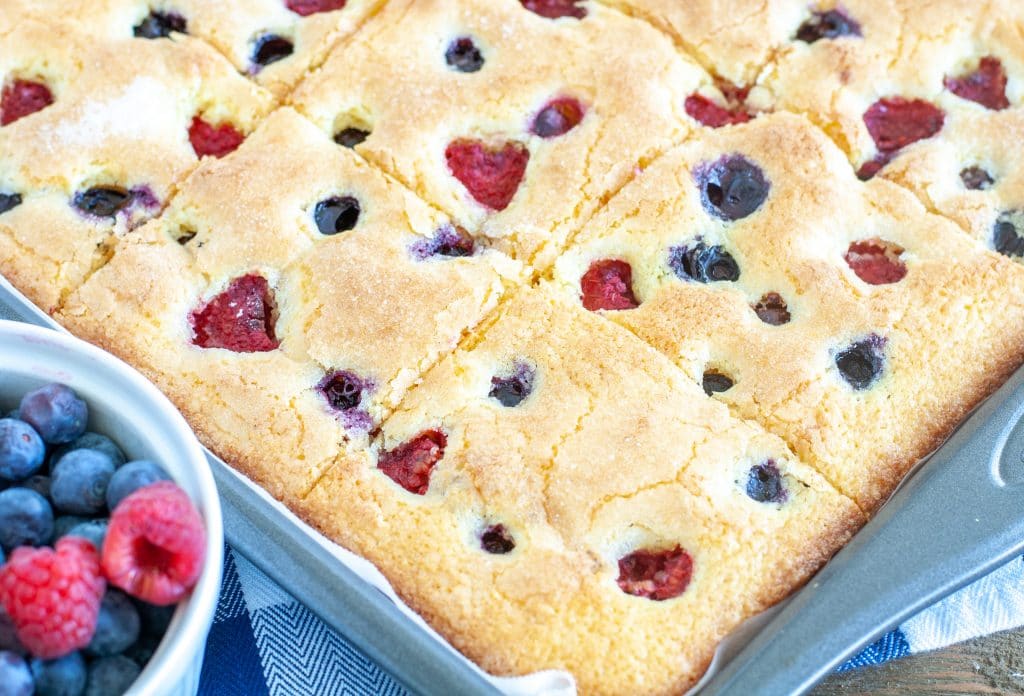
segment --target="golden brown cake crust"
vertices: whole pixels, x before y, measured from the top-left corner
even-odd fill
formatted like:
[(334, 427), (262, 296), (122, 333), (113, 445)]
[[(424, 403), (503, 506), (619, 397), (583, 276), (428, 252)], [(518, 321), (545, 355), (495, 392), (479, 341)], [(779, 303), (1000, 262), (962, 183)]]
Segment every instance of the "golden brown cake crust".
[[(511, 0), (349, 0), (302, 17), (281, 0), (39, 0), (0, 2), (0, 74), (5, 92), (18, 80), (43, 82), (55, 103), (0, 127), (0, 272), (70, 330), (133, 363), (168, 395), (211, 449), (330, 538), (377, 564), (402, 598), (457, 648), (493, 674), (518, 675), (550, 668), (570, 671), (584, 694), (678, 694), (700, 679), (723, 636), (805, 583), (967, 413), (1024, 361), (1024, 241), (1024, 170), (1011, 144), (1024, 129), (1024, 6), (1013, 0), (849, 0), (809, 4), (804, 0), (587, 0), (563, 3), (567, 17), (542, 16), (561, 3)], [(941, 128), (901, 148), (881, 149), (864, 114), (881, 100), (899, 97), (942, 113)], [(1007, 79), (989, 107), (955, 93), (946, 78), (967, 75), (996, 58)], [(100, 184), (130, 191), (134, 204), (102, 221), (80, 215), (75, 196)], [(189, 139), (194, 118), (232, 126), (240, 143), (200, 158)], [(134, 38), (133, 29), (152, 11), (173, 11), (188, 25), (168, 38)], [(254, 43), (271, 34), (292, 42), (292, 55), (255, 70)]]

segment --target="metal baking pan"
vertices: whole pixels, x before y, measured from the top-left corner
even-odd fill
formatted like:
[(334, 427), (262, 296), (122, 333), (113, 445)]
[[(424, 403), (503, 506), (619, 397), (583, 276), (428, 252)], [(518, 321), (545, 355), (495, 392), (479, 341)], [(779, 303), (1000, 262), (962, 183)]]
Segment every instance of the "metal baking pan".
[[(796, 694), (805, 692), (853, 654), (906, 619), (1024, 551), (1024, 368), (974, 412), (947, 442), (906, 481), (876, 516), (800, 591), (771, 616), (760, 617), (752, 639), (726, 658), (724, 650), (698, 689), (701, 694)], [(404, 615), (392, 601), (323, 549), (322, 543), (248, 485), (221, 460), (207, 452), (222, 500), (226, 539), (238, 551), (396, 678), (414, 694), (498, 694), (481, 672)], [(64, 330), (22, 296), (0, 276), (0, 316)]]
[[(287, 591), (301, 601), (326, 624), (345, 637), (414, 694), (499, 694), (483, 675), (449, 648), (408, 619), (390, 599), (324, 550), (318, 541), (248, 485), (220, 459), (206, 451), (221, 498), (225, 535), (228, 543)], [(59, 325), (37, 308), (0, 276), (0, 318), (12, 319), (63, 331)]]

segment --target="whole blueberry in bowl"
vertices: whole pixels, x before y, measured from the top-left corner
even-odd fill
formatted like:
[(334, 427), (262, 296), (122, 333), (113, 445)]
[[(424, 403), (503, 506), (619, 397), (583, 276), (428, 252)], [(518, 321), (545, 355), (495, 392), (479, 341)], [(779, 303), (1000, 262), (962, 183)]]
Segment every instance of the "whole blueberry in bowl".
[(115, 471), (114, 465), (108, 456), (96, 450), (82, 449), (70, 452), (61, 458), (51, 473), (51, 498), (55, 507), (64, 513), (83, 515), (94, 515), (100, 513), (105, 506), (108, 486)]
[(88, 406), (67, 384), (51, 383), (25, 394), (19, 405), (19, 413), (21, 420), (32, 426), (47, 444), (63, 444), (74, 440), (84, 433), (88, 416)]
[(43, 464), (45, 452), (45, 446), (42, 439), (32, 426), (21, 420), (5, 418), (0, 420), (0, 479), (14, 481), (26, 478), (36, 473)]

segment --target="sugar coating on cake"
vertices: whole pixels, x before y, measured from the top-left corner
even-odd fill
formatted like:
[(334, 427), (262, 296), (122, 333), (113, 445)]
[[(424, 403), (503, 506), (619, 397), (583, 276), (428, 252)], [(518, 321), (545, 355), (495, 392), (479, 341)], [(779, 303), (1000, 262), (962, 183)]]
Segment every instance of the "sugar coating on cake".
[(271, 105), (270, 95), (240, 77), (217, 52), (196, 41), (136, 44), (129, 41), (100, 43), (27, 19), (0, 39), (0, 74), (6, 76), (0, 100), (0, 191), (4, 201), (0, 215), (0, 255), (5, 273), (36, 303), (50, 311), (110, 255), (115, 240), (161, 212), (177, 182), (195, 166), (199, 158), (189, 139), (189, 127), (195, 117), (234, 124), (241, 133), (249, 132)]
[[(614, 260), (630, 269), (635, 308), (598, 307), (594, 309), (657, 347), (717, 399), (783, 437), (798, 454), (869, 512), (874, 510), (916, 461), (937, 445), (953, 425), (1019, 363), (1024, 305), (1013, 299), (1024, 280), (1020, 267), (972, 242), (953, 223), (927, 213), (911, 194), (883, 180), (860, 185), (841, 151), (802, 117), (779, 113), (690, 142), (666, 155), (620, 192), (586, 227), (555, 267), (555, 279), (564, 293), (586, 307), (586, 274), (595, 265)], [(929, 413), (927, 420), (905, 418), (906, 413)]]
[[(70, 296), (58, 317), (72, 329), (142, 367), (188, 415), (206, 443), (274, 493), (289, 500), (302, 495), (345, 448), (359, 448), (422, 372), (455, 346), (462, 333), (480, 321), (521, 273), (519, 264), (482, 246), (463, 256), (416, 253), (417, 246), (449, 231), (450, 221), (334, 143), (292, 110), (276, 111), (230, 156), (206, 159), (183, 184), (165, 214), (126, 238), (108, 263)], [(359, 211), (344, 220), (324, 211), (324, 202), (350, 198)]]
[(177, 0), (172, 3), (154, 3), (146, 0), (19, 0), (12, 13), (37, 18), (52, 24), (63, 24), (77, 31), (106, 40), (134, 39), (138, 41), (165, 39), (177, 41), (187, 34), (207, 42), (234, 64), (238, 71), (248, 76), (278, 97), (283, 97), (301, 80), (307, 71), (318, 64), (333, 45), (354, 31), (383, 4), (383, 0), (218, 0)]
[[(332, 136), (344, 137), (354, 129), (364, 135), (354, 146), (358, 153), (389, 172), (471, 232), (483, 234), (515, 258), (545, 266), (583, 219), (632, 176), (635, 169), (687, 134), (693, 123), (685, 113), (685, 96), (712, 80), (695, 64), (675, 52), (670, 41), (644, 23), (593, 3), (580, 16), (546, 17), (514, 0), (402, 0), (391, 3), (357, 34), (337, 47), (326, 62), (290, 98), (294, 105)], [(630, 50), (621, 50), (627, 36)]]
[[(429, 372), (383, 425), (372, 454), (343, 460), (315, 487), (300, 508), (326, 532), (366, 556), (391, 577), (399, 593), (457, 646), (495, 674), (515, 674), (540, 668), (564, 668), (574, 673), (582, 693), (670, 692), (684, 689), (707, 667), (716, 639), (799, 583), (861, 522), (857, 507), (792, 455), (782, 442), (753, 425), (733, 419), (722, 405), (708, 399), (664, 358), (625, 331), (541, 288), (522, 290), (504, 304), (495, 319)], [(494, 395), (494, 385), (516, 374), (530, 382), (524, 398), (507, 404)], [(427, 474), (414, 489), (393, 467), (397, 458), (414, 459)], [(635, 642), (655, 639), (662, 649), (638, 652)], [(427, 436), (431, 447), (412, 449)]]

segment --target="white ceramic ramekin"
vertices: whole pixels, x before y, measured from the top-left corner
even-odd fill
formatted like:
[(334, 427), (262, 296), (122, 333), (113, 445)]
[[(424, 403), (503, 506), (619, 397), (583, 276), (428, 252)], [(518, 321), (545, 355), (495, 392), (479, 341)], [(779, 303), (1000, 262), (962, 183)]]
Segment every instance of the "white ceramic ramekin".
[(150, 459), (159, 463), (190, 496), (205, 520), (208, 543), (204, 570), (190, 597), (179, 605), (163, 641), (131, 689), (129, 694), (192, 695), (197, 693), (205, 644), (217, 604), (221, 580), (224, 544), (221, 511), (215, 484), (202, 448), (181, 415), (155, 387), (131, 367), (103, 351), (69, 335), (16, 322), (0, 321), (0, 413), (16, 407), (23, 393), (49, 382), (66, 383), (87, 401), (90, 410), (89, 429), (112, 437), (124, 450), (129, 459)]

